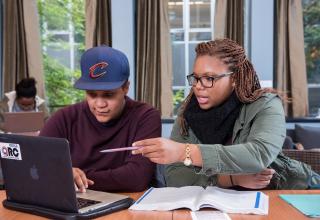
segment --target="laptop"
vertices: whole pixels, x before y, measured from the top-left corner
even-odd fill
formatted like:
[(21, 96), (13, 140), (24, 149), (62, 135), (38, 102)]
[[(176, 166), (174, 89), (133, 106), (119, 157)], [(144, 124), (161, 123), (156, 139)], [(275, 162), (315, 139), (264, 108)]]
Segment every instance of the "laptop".
[(6, 134), (0, 134), (0, 144), (1, 162), (7, 199), (3, 201), (3, 205), (7, 208), (39, 215), (55, 219), (70, 219), (93, 218), (119, 210), (127, 208), (133, 203), (132, 199), (124, 195), (89, 190), (85, 193), (76, 192), (73, 179), (72, 168), (68, 142), (66, 139), (58, 138), (41, 137)]
[(17, 133), (38, 131), (40, 131), (44, 124), (44, 112), (40, 111), (41, 112), (5, 112), (1, 114), (3, 114), (4, 122), (4, 132)]

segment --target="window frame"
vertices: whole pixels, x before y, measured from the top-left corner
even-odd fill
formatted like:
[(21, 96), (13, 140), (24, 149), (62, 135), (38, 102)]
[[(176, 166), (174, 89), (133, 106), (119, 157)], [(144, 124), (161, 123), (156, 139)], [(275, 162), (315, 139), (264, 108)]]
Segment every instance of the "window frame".
[[(170, 34), (175, 33), (183, 33), (184, 37), (183, 41), (171, 41), (171, 45), (183, 44), (184, 46), (184, 66), (185, 70), (184, 75), (184, 86), (179, 85), (181, 86), (172, 85), (172, 89), (173, 93), (176, 91), (183, 90), (185, 98), (189, 93), (191, 87), (188, 84), (188, 82), (186, 77), (192, 70), (189, 69), (190, 64), (189, 61), (189, 52), (190, 52), (189, 48), (190, 44), (196, 44), (203, 41), (204, 40), (189, 40), (189, 33), (210, 32), (211, 34), (211, 39), (208, 40), (214, 39), (214, 20), (215, 4), (215, 0), (210, 0), (210, 24), (211, 22), (210, 28), (190, 28), (190, 0), (183, 0), (182, 11), (183, 16), (182, 23), (182, 28), (170, 28)], [(167, 4), (170, 4), (170, 0), (169, 3)]]

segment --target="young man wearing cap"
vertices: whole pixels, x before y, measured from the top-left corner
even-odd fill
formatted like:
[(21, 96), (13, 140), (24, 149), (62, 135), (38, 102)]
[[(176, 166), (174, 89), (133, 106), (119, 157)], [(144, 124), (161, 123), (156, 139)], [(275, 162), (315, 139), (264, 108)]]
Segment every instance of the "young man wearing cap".
[(161, 122), (159, 112), (147, 104), (131, 100), (127, 95), (129, 87), (129, 64), (126, 56), (121, 52), (110, 47), (104, 46), (100, 46), (89, 49), (82, 55), (81, 62), (81, 68), (82, 74), (74, 86), (78, 89), (86, 90), (86, 100), (82, 102), (67, 107), (56, 112), (48, 121), (40, 133), (41, 136), (45, 136), (65, 138), (69, 141), (75, 185), (82, 192), (87, 188), (103, 191), (141, 191), (146, 189), (150, 183), (154, 173), (155, 165), (146, 158), (141, 156), (132, 155), (130, 151), (122, 151), (110, 153), (100, 153), (101, 150), (131, 146), (133, 142), (144, 139), (157, 137), (161, 136)]

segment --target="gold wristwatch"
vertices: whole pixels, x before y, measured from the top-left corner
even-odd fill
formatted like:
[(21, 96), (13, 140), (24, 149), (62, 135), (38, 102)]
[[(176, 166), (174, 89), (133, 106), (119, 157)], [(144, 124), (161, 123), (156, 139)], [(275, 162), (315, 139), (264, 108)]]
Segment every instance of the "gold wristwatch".
[(192, 165), (191, 154), (191, 149), (189, 143), (187, 143), (186, 146), (185, 151), (186, 157), (183, 162), (185, 166), (189, 166)]

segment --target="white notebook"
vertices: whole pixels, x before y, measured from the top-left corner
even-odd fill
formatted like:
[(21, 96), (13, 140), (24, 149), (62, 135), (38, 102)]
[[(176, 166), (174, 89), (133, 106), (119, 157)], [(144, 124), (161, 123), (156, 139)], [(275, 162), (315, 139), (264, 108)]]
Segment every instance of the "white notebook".
[(214, 208), (222, 211), (228, 213), (253, 214), (264, 215), (268, 215), (268, 208), (269, 204), (267, 195), (259, 191), (240, 191), (223, 189), (216, 187), (208, 187), (205, 189), (199, 186), (188, 186), (179, 188), (173, 187), (155, 188), (151, 188), (144, 193), (130, 208), (132, 210), (156, 210), (161, 211), (172, 210), (182, 208), (187, 208), (195, 211), (204, 208)]

